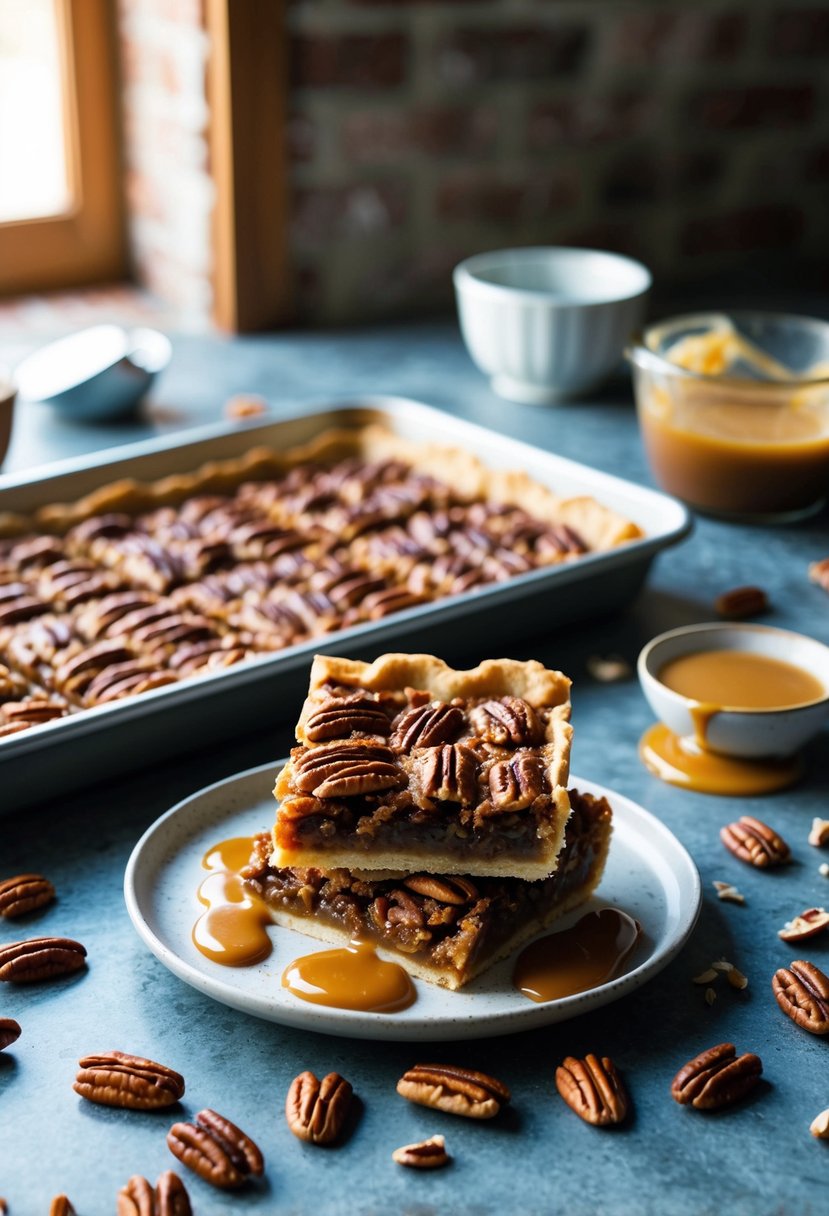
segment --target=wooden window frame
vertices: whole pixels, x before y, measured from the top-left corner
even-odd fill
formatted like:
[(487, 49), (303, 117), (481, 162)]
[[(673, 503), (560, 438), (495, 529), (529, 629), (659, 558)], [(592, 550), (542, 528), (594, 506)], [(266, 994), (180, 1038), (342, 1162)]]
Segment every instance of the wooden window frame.
[(127, 269), (121, 178), (120, 128), (117, 95), (115, 11), (113, 0), (56, 0), (62, 68), (64, 127), (71, 208), (63, 214), (0, 223), (0, 281), (3, 295), (81, 285), (125, 277)]

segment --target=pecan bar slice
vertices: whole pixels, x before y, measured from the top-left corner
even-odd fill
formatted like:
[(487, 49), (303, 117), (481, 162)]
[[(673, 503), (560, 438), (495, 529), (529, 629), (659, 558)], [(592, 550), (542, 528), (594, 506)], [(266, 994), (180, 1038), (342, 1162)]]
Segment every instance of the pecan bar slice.
[(424, 874), (382, 879), (341, 869), (274, 866), (270, 861), (270, 834), (257, 836), (245, 881), (266, 902), (275, 922), (310, 936), (342, 945), (356, 939), (377, 944), (413, 975), (455, 991), (512, 952), (561, 915), (585, 901), (601, 880), (611, 836), (612, 814), (608, 801), (570, 790), (572, 808), (556, 872), (541, 880), (530, 882), (514, 878)]
[(389, 654), (370, 664), (318, 655), (312, 666), (309, 691), (296, 732), (299, 745), (278, 778), (274, 794), (280, 801), (274, 829), (274, 865), (380, 872), (488, 875), (534, 880), (553, 872), (570, 809), (565, 786), (569, 769), (569, 679), (535, 661), (489, 660), (469, 671), (455, 671), (434, 656)]

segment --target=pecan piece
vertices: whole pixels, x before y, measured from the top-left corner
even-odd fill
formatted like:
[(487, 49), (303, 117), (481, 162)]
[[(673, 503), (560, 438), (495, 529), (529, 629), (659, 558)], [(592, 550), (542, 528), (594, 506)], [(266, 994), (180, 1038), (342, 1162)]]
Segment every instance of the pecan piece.
[(4, 1050), (16, 1041), (20, 1036), (21, 1032), (21, 1028), (19, 1024), (15, 1019), (2, 1017), (0, 1020), (0, 1051)]
[(49, 1211), (49, 1216), (75, 1216), (75, 1210), (71, 1202), (66, 1195), (58, 1195), (52, 1199)]
[(369, 746), (358, 743), (335, 743), (322, 745), (299, 756), (294, 762), (293, 783), (299, 791), (321, 798), (345, 797), (390, 789), (401, 785), (401, 774), (394, 761), (394, 753), (386, 746)]
[(829, 558), (825, 558), (811, 562), (808, 568), (809, 579), (829, 592)]
[(504, 1084), (489, 1075), (473, 1070), (452, 1066), (429, 1064), (418, 1064), (406, 1072), (397, 1084), (397, 1092), (412, 1102), (461, 1116), (478, 1119), (489, 1119), (497, 1115), (502, 1106), (510, 1101), (510, 1092)]
[(341, 1134), (352, 1104), (352, 1085), (336, 1072), (330, 1073), (320, 1082), (312, 1071), (305, 1071), (295, 1078), (290, 1087), (286, 1098), (285, 1113), (289, 1128), (299, 1139), (318, 1145), (328, 1145), (337, 1140)]
[(556, 1070), (555, 1081), (559, 1093), (570, 1108), (584, 1121), (595, 1126), (605, 1126), (619, 1124), (625, 1119), (628, 1109), (628, 1098), (620, 1077), (611, 1059), (590, 1053), (583, 1059), (568, 1056)]
[(396, 749), (407, 753), (416, 747), (421, 748), (437, 746), (451, 742), (459, 735), (464, 723), (464, 715), (460, 708), (438, 700), (434, 700), (426, 704), (415, 706), (404, 711), (396, 721), (391, 743)]
[(0, 947), (0, 981), (20, 983), (34, 982), (69, 975), (85, 966), (86, 950), (81, 944), (70, 939), (54, 937), (43, 937), (12, 943)]
[(734, 1046), (729, 1043), (723, 1043), (706, 1050), (684, 1065), (676, 1075), (671, 1085), (671, 1094), (677, 1102), (684, 1105), (690, 1104), (697, 1109), (710, 1110), (731, 1105), (746, 1096), (759, 1080), (762, 1073), (762, 1062), (754, 1053), (745, 1053), (738, 1057)]
[(399, 1165), (411, 1168), (422, 1169), (432, 1169), (444, 1167), (451, 1160), (445, 1148), (445, 1138), (441, 1135), (436, 1135), (427, 1140), (403, 1146), (393, 1151), (392, 1158)]
[(714, 606), (717, 615), (725, 619), (735, 620), (746, 619), (763, 613), (769, 610), (768, 598), (763, 588), (748, 585), (734, 588), (722, 593), (716, 598)]
[(822, 908), (812, 908), (806, 910), (787, 923), (784, 928), (778, 931), (778, 936), (783, 940), (789, 942), (799, 942), (824, 931), (829, 925), (829, 912)]
[(55, 898), (55, 890), (52, 883), (39, 874), (22, 874), (0, 881), (0, 916), (10, 919), (14, 919), (51, 903)]
[(829, 1107), (818, 1114), (812, 1121), (809, 1129), (812, 1136), (818, 1139), (829, 1139)]
[(440, 747), (424, 749), (416, 754), (414, 763), (421, 785), (423, 794), (426, 798), (460, 803), (466, 806), (474, 804), (477, 799), (477, 758), (473, 749), (462, 744), (447, 744)]
[(161, 1175), (154, 1189), (145, 1177), (138, 1175), (131, 1177), (126, 1185), (119, 1190), (117, 1197), (117, 1216), (192, 1216), (192, 1209), (187, 1191), (181, 1179), (172, 1171), (167, 1170)]
[(778, 1004), (784, 1013), (799, 1026), (812, 1034), (829, 1035), (829, 977), (809, 961), (796, 960), (791, 963), (789, 968), (779, 968), (772, 979), (772, 988)]
[(313, 742), (346, 738), (355, 733), (386, 736), (391, 732), (391, 724), (387, 715), (377, 702), (367, 698), (356, 698), (348, 701), (329, 699), (307, 718), (304, 729), (306, 738)]
[(167, 1133), (167, 1143), (170, 1150), (181, 1162), (204, 1180), (221, 1189), (234, 1189), (242, 1186), (250, 1175), (260, 1176), (264, 1171), (264, 1161), (258, 1146), (235, 1125), (211, 1109), (204, 1109), (197, 1114), (193, 1123), (178, 1122)]
[(403, 880), (403, 885), (414, 893), (444, 904), (459, 906), (476, 901), (479, 897), (479, 891), (468, 878), (459, 876), (440, 877), (431, 874), (412, 875)]
[(521, 698), (509, 696), (496, 700), (489, 700), (475, 707), (470, 713), (470, 719), (475, 730), (483, 740), (499, 745), (532, 746), (539, 744), (543, 738), (543, 728), (533, 708)]
[(814, 816), (808, 838), (808, 843), (815, 847), (821, 848), (829, 844), (829, 820)]
[(759, 868), (769, 868), (779, 866), (789, 861), (790, 855), (790, 848), (780, 835), (762, 821), (751, 816), (741, 816), (740, 819), (725, 826), (720, 831), (720, 838), (727, 849), (741, 861)]
[(518, 752), (508, 760), (496, 762), (489, 770), (489, 784), (493, 805), (500, 811), (511, 811), (525, 809), (544, 792), (544, 776), (540, 758), (529, 752)]
[(186, 1090), (183, 1077), (172, 1069), (148, 1059), (116, 1051), (111, 1051), (98, 1055), (86, 1056), (79, 1061), (79, 1069), (73, 1087), (76, 1093), (94, 1103), (136, 1110), (151, 1110), (167, 1108), (180, 1100)]

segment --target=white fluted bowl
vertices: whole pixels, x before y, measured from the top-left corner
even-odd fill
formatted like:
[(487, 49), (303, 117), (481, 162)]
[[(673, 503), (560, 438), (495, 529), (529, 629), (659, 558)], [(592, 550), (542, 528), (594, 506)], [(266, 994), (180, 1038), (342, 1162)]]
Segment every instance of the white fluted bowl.
[(462, 333), (471, 356), (480, 369), (490, 377), (493, 391), (510, 400), (541, 405), (582, 394), (597, 386), (618, 364), (627, 341), (641, 323), (652, 276), (644, 265), (628, 257), (602, 251), (564, 247), (531, 247), (495, 251), (468, 258), (455, 268), (453, 276)]

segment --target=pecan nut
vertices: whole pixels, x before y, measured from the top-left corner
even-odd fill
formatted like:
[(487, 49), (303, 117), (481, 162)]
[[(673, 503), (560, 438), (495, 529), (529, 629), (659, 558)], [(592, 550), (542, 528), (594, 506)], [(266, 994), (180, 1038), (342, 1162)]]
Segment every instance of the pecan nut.
[(815, 847), (821, 848), (829, 844), (829, 820), (814, 816), (808, 838), (808, 843)]
[(347, 797), (394, 788), (401, 784), (401, 774), (394, 761), (394, 753), (386, 746), (369, 746), (358, 743), (335, 743), (322, 745), (300, 755), (294, 764), (293, 783), (300, 792), (323, 798)]
[(353, 734), (389, 736), (391, 724), (387, 715), (377, 702), (368, 698), (355, 698), (350, 700), (329, 699), (310, 715), (305, 723), (304, 730), (307, 739), (314, 742), (346, 738)]
[(475, 707), (470, 714), (472, 725), (482, 740), (503, 746), (536, 746), (543, 740), (543, 727), (532, 707), (522, 698), (507, 696), (497, 700), (489, 700)]
[(258, 1146), (235, 1125), (211, 1109), (204, 1109), (198, 1113), (192, 1123), (178, 1122), (167, 1133), (167, 1143), (170, 1150), (181, 1162), (204, 1180), (221, 1189), (235, 1189), (243, 1185), (249, 1176), (260, 1176), (264, 1171), (264, 1161)]
[(479, 891), (468, 878), (460, 876), (438, 876), (430, 874), (411, 875), (403, 880), (403, 885), (411, 891), (425, 898), (429, 898), (443, 904), (459, 906), (475, 902), (479, 897)]
[(772, 988), (778, 1004), (784, 1013), (799, 1026), (812, 1034), (829, 1035), (829, 977), (811, 962), (795, 959), (788, 968), (779, 968), (772, 979)]
[(148, 1059), (112, 1050), (104, 1054), (87, 1056), (79, 1060), (79, 1069), (73, 1087), (76, 1093), (94, 1103), (136, 1110), (155, 1110), (170, 1107), (180, 1100), (186, 1090), (183, 1077), (172, 1069)]
[(67, 975), (79, 970), (85, 965), (86, 949), (78, 942), (70, 939), (54, 937), (43, 937), (12, 943), (0, 947), (0, 981), (19, 983), (35, 982)]
[(21, 1028), (18, 1022), (13, 1018), (0, 1018), (0, 1052), (15, 1042), (20, 1036), (21, 1032)]
[(410, 1101), (449, 1113), (475, 1119), (489, 1119), (497, 1115), (503, 1105), (510, 1101), (510, 1091), (503, 1083), (484, 1073), (459, 1067), (433, 1064), (418, 1064), (406, 1072), (397, 1084), (397, 1092)]
[(10, 919), (16, 918), (47, 905), (55, 899), (55, 890), (51, 882), (38, 874), (23, 874), (4, 880), (0, 884), (0, 916)]
[(425, 798), (462, 803), (465, 807), (474, 804), (477, 799), (477, 772), (478, 764), (475, 752), (469, 747), (462, 744), (447, 744), (439, 747), (424, 749), (417, 753), (414, 766)]
[(787, 942), (798, 942), (823, 932), (829, 925), (829, 912), (822, 908), (807, 909), (785, 925), (784, 929), (778, 930), (778, 937)]
[(518, 752), (508, 760), (496, 762), (489, 771), (489, 785), (493, 806), (500, 811), (515, 811), (527, 808), (544, 792), (544, 777), (542, 765), (539, 757), (528, 752)]
[(464, 715), (459, 707), (436, 700), (423, 705), (415, 706), (404, 711), (396, 721), (391, 743), (396, 749), (408, 753), (415, 747), (422, 748), (439, 746), (454, 741), (463, 727)]
[(624, 1121), (628, 1110), (628, 1099), (623, 1083), (611, 1059), (590, 1053), (583, 1059), (568, 1056), (556, 1070), (555, 1081), (559, 1093), (570, 1108), (584, 1121), (595, 1126), (606, 1126), (618, 1124)]
[(727, 849), (741, 861), (759, 868), (769, 868), (779, 866), (790, 860), (790, 848), (780, 835), (763, 822), (751, 816), (742, 816), (738, 820), (723, 827), (720, 832), (720, 838)]
[(725, 619), (735, 620), (746, 619), (763, 613), (769, 610), (768, 597), (762, 588), (755, 586), (748, 585), (734, 588), (722, 593), (716, 598), (714, 606), (717, 615)]
[(410, 1168), (423, 1169), (434, 1169), (446, 1166), (451, 1159), (448, 1154), (445, 1147), (445, 1138), (441, 1135), (436, 1135), (427, 1140), (403, 1146), (393, 1151), (392, 1158), (397, 1164)]
[(352, 1085), (336, 1072), (330, 1073), (320, 1082), (312, 1071), (305, 1071), (295, 1078), (290, 1087), (286, 1098), (285, 1113), (289, 1128), (299, 1139), (318, 1145), (327, 1145), (336, 1141), (341, 1134), (352, 1105)]
[(723, 1043), (706, 1050), (684, 1065), (676, 1075), (671, 1085), (671, 1094), (678, 1103), (685, 1105), (689, 1104), (697, 1109), (712, 1110), (731, 1105), (746, 1096), (757, 1085), (762, 1073), (762, 1063), (754, 1053), (747, 1053), (737, 1056), (735, 1047), (729, 1043)]
[(178, 1175), (168, 1170), (161, 1174), (154, 1189), (147, 1179), (139, 1175), (132, 1176), (126, 1185), (119, 1190), (117, 1197), (117, 1216), (192, 1216), (192, 1209), (187, 1191)]
[(810, 1132), (813, 1137), (824, 1140), (829, 1139), (829, 1107), (818, 1114), (812, 1121), (810, 1125)]
[(58, 1195), (52, 1199), (49, 1211), (49, 1216), (75, 1216), (75, 1210), (71, 1202), (66, 1195)]

